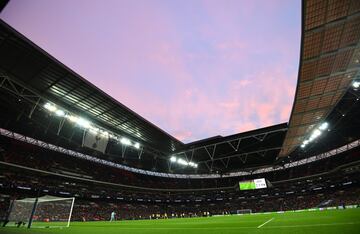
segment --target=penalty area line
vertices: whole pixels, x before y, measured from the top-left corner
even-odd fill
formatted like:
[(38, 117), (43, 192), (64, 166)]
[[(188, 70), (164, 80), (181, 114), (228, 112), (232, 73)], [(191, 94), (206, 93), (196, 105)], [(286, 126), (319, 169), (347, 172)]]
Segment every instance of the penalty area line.
[(262, 224), (257, 227), (257, 228), (261, 228), (261, 227), (275, 219), (276, 218), (272, 218), (268, 220)]

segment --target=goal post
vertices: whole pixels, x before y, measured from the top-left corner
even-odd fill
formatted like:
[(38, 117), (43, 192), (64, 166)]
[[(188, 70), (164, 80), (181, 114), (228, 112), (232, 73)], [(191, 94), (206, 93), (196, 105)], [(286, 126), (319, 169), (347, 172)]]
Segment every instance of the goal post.
[(18, 225), (20, 221), (22, 224), (19, 226), (38, 227), (69, 227), (74, 204), (75, 198), (66, 198), (51, 196), (45, 196), (37, 198), (27, 198), (19, 200), (14, 200), (9, 216), (9, 225)]
[(30, 221), (31, 216), (35, 201), (31, 201), (24, 199), (22, 200), (13, 200), (11, 204), (10, 211), (8, 217), (8, 225), (12, 225), (12, 224), (16, 226), (18, 222), (19, 223), (19, 227), (27, 225)]
[(70, 212), (68, 220), (67, 227), (71, 226), (70, 225), (70, 223), (72, 215), (74, 204), (75, 199), (73, 196), (72, 200), (71, 209), (70, 207)]
[(251, 214), (252, 212), (252, 210), (250, 209), (242, 209), (240, 210), (236, 210), (237, 215)]

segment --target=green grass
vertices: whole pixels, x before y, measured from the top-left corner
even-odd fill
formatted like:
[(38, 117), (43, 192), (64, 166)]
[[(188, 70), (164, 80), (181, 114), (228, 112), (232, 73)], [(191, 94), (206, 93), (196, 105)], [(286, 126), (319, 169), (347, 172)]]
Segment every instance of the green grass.
[(335, 210), (302, 212), (292, 212), (280, 214), (276, 213), (266, 214), (260, 214), (237, 216), (229, 216), (202, 218), (185, 218), (162, 220), (119, 221), (115, 222), (72, 222), (70, 228), (35, 228), (28, 230), (24, 228), (19, 229), (14, 227), (0, 228), (0, 233), (13, 234), (25, 233), (30, 234), (71, 234), (113, 234), (117, 233), (124, 234), (178, 234), (182, 233), (191, 234), (200, 234), (204, 233), (209, 234), (261, 233), (272, 234), (280, 234), (285, 233), (298, 234), (308, 233), (327, 234), (360, 233), (360, 209), (349, 209), (345, 210)]

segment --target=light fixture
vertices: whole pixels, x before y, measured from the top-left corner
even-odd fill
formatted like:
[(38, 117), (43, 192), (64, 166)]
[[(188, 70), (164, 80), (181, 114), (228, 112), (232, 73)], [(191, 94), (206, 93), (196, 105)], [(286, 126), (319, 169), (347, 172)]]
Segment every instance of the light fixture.
[(196, 168), (197, 168), (198, 165), (197, 164), (193, 162), (189, 162), (188, 164), (193, 167)]
[(315, 129), (312, 134), (313, 137), (316, 138), (322, 134), (322, 133), (319, 129)]
[(323, 132), (324, 131), (328, 129), (329, 125), (327, 122), (322, 123), (318, 128), (317, 128), (313, 131), (309, 138), (303, 141), (301, 145), (301, 148), (305, 148), (307, 144), (308, 144), (321, 135)]
[(182, 158), (178, 158), (177, 160), (177, 164), (178, 163), (182, 165), (186, 165), (185, 166), (189, 165), (189, 163), (183, 159)]
[(329, 125), (327, 122), (325, 122), (321, 124), (319, 128), (319, 130), (323, 130), (322, 131), (327, 129)]
[(136, 144), (135, 142), (133, 146), (137, 149), (141, 148), (140, 147), (140, 145), (137, 141)]
[(87, 129), (94, 134), (101, 134), (102, 136), (111, 138), (125, 145), (132, 145), (135, 149), (140, 149), (141, 145), (137, 142), (131, 142), (130, 139), (123, 137), (120, 140), (120, 137), (107, 131), (108, 130), (101, 129), (95, 126), (89, 121), (83, 118), (73, 115), (69, 113), (65, 113), (65, 111), (57, 108), (54, 104), (53, 104), (49, 102), (45, 103), (43, 107), (48, 110), (48, 111), (53, 112), (58, 116), (67, 118), (70, 121), (86, 129)]
[(189, 165), (196, 168), (197, 166), (197, 164), (193, 162), (189, 162)]
[(311, 135), (308, 140), (310, 141), (308, 142), (312, 142), (316, 137), (313, 135)]
[(82, 127), (86, 128), (90, 128), (90, 122), (82, 118), (78, 118), (76, 122), (76, 123)]
[(72, 122), (77, 122), (78, 121), (78, 117), (71, 115), (67, 115), (66, 117)]
[(57, 110), (55, 111), (56, 115), (61, 117), (65, 116), (65, 112), (62, 110)]
[(131, 141), (128, 139), (124, 137), (122, 137), (120, 141), (122, 144), (127, 145), (131, 145)]
[(55, 112), (57, 110), (56, 106), (50, 103), (46, 103), (44, 106), (44, 108), (52, 112)]
[(360, 81), (356, 80), (354, 82), (353, 80), (352, 86), (356, 89), (360, 88)]
[(190, 161), (187, 161), (181, 158), (177, 158), (177, 157), (173, 155), (173, 156), (170, 157), (170, 161), (171, 163), (175, 163), (185, 166), (190, 166), (194, 168), (197, 168), (198, 166), (199, 165), (195, 163)]

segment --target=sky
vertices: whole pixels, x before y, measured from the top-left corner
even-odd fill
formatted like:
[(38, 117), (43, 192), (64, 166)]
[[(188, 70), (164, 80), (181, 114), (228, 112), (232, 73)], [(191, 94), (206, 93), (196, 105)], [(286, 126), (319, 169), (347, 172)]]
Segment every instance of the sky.
[(281, 123), (288, 121), (294, 99), (300, 54), (301, 20), (301, 0), (108, 0), (63, 0), (59, 1), (39, 0), (11, 0), (0, 15), (2, 19), (54, 57), (89, 81), (149, 121), (178, 139), (186, 143), (218, 135), (224, 136)]

